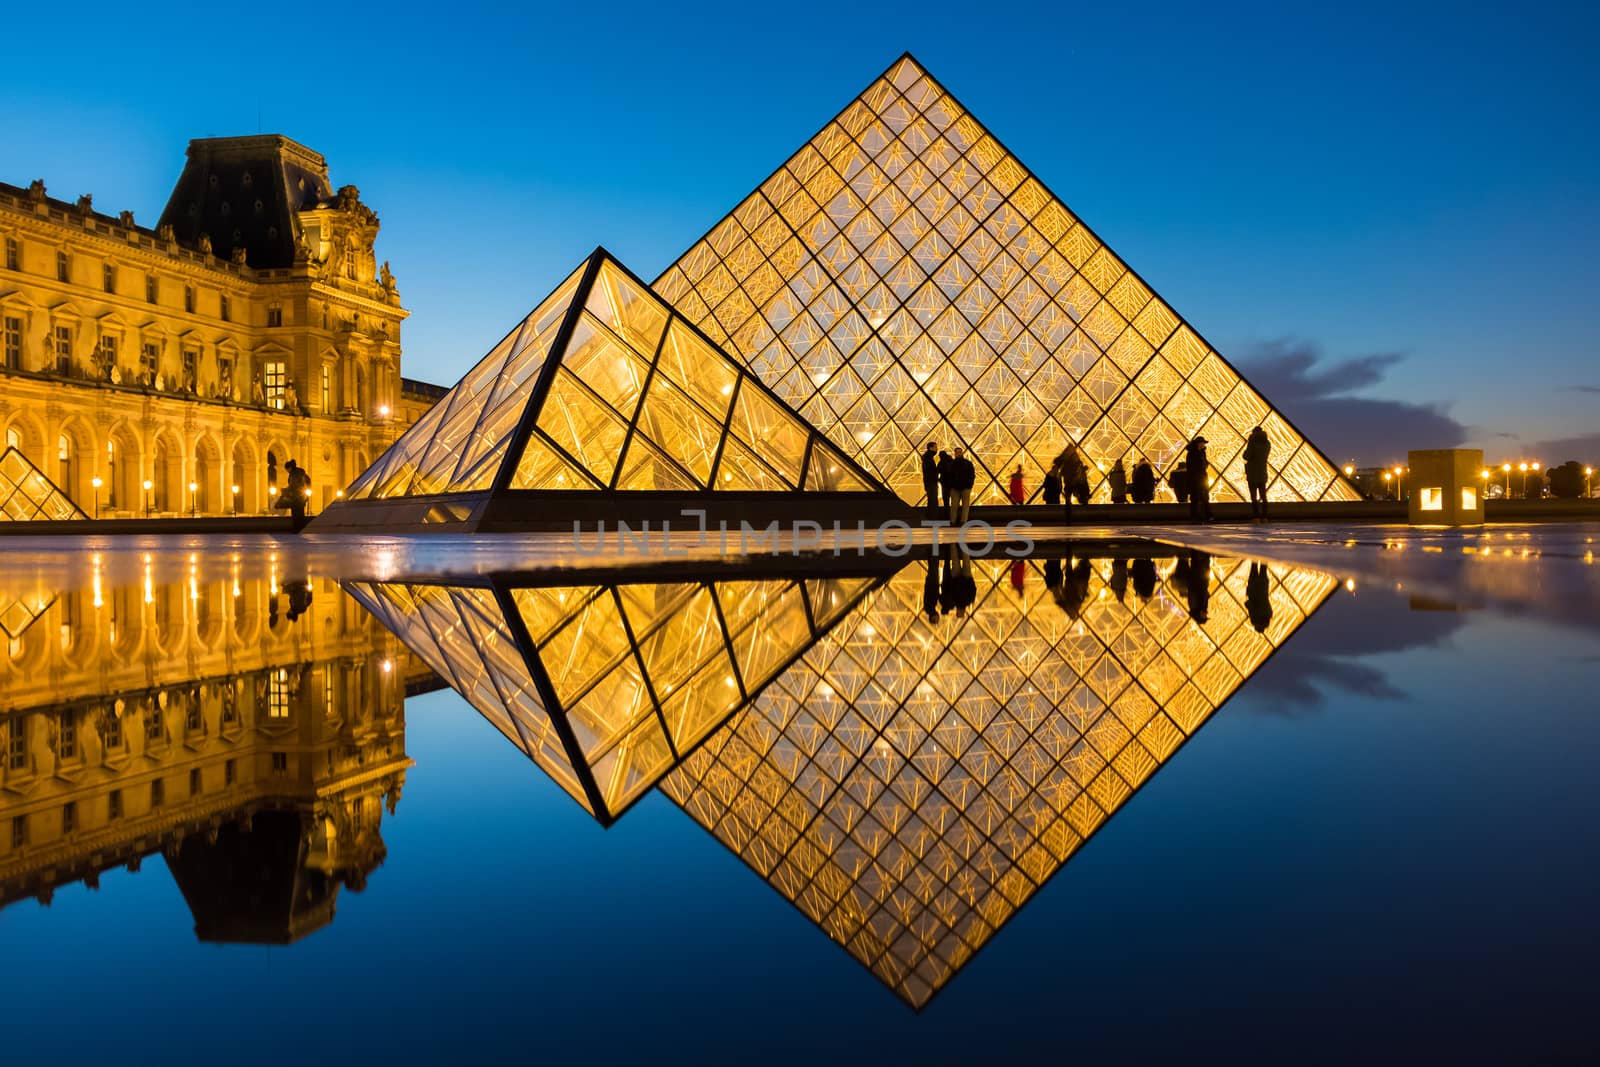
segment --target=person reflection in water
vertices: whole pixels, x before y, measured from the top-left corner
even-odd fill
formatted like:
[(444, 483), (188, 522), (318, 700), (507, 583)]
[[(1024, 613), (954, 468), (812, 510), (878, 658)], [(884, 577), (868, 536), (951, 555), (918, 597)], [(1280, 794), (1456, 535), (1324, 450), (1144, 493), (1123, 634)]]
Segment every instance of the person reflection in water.
[(1124, 603), (1128, 582), (1128, 563), (1126, 559), (1118, 558), (1112, 560), (1110, 575), (1108, 583), (1119, 604)]
[(1172, 575), (1174, 588), (1185, 596), (1191, 617), (1198, 625), (1208, 622), (1210, 562), (1209, 554), (1198, 551), (1187, 557), (1180, 557)]
[(1134, 593), (1141, 602), (1147, 602), (1153, 597), (1157, 583), (1157, 570), (1153, 559), (1146, 557), (1133, 560), (1130, 568)]
[(958, 617), (964, 617), (968, 608), (976, 601), (976, 584), (972, 574), (971, 557), (958, 548), (946, 563), (941, 594), (941, 603), (947, 615), (952, 612)]
[(940, 616), (941, 593), (939, 576), (940, 564), (936, 553), (927, 560), (923, 589), (923, 611), (930, 623), (937, 622)]
[(1273, 611), (1270, 600), (1270, 591), (1268, 570), (1265, 564), (1257, 562), (1250, 565), (1246, 588), (1246, 605), (1249, 619), (1254, 629), (1260, 633), (1265, 633), (1271, 622)]
[(1023, 593), (1026, 569), (1026, 562), (1022, 559), (1017, 559), (1010, 566), (1010, 582), (1012, 587), (1019, 595)]
[(1057, 595), (1063, 581), (1061, 560), (1052, 558), (1046, 561), (1043, 568), (1043, 579), (1046, 589), (1053, 596)]
[(312, 594), (310, 583), (305, 580), (284, 582), (283, 589), (288, 598), (288, 609), (286, 615), (288, 621), (293, 622), (308, 611), (312, 601)]
[(1088, 559), (1075, 560), (1070, 569), (1065, 572), (1062, 583), (1054, 592), (1056, 602), (1069, 617), (1076, 620), (1080, 618), (1087, 600), (1092, 576), (1092, 569)]

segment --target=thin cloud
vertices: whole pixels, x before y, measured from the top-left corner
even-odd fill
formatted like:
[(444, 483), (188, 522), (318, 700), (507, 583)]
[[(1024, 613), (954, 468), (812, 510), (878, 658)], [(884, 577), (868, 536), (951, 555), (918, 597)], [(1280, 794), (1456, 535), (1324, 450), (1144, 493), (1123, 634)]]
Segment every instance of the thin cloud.
[(1389, 370), (1405, 358), (1403, 354), (1386, 351), (1327, 364), (1317, 344), (1287, 337), (1257, 345), (1240, 360), (1240, 369), (1267, 401), (1282, 412), (1325, 453), (1337, 462), (1352, 456), (1360, 463), (1380, 462), (1414, 449), (1457, 446), (1468, 438), (1467, 428), (1439, 407), (1349, 394), (1381, 385)]
[(1571, 391), (1589, 394), (1600, 394), (1600, 385), (1591, 385), (1582, 384), (1569, 387)]

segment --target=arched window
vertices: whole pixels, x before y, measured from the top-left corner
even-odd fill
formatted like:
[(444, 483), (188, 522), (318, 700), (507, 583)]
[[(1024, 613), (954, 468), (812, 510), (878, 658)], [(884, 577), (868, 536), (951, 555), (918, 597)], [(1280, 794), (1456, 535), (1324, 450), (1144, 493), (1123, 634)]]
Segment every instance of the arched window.
[(65, 434), (59, 434), (57, 446), (58, 472), (58, 486), (70, 496), (74, 496), (75, 486), (74, 456), (71, 439)]
[(6, 446), (9, 448), (15, 448), (21, 451), (21, 441), (19, 432), (15, 427), (7, 428), (6, 435)]

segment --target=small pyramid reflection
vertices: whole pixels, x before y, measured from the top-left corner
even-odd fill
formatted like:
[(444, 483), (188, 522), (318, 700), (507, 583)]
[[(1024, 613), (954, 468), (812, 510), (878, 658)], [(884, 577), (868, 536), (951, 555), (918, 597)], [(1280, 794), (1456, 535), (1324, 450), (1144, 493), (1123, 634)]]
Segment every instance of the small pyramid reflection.
[(599, 585), (552, 584), (512, 577), (457, 581), (451, 584), (349, 582), (345, 588), (591, 814), (607, 825), (656, 785), (665, 773), (814, 643), (878, 581), (875, 577), (844, 574), (832, 577), (621, 582)]
[(891, 494), (609, 255), (598, 249), (348, 488), (347, 498), (329, 508), (324, 526), (377, 521), (388, 527), (450, 523), (479, 530), (494, 519), (493, 508), (528, 494), (671, 492), (687, 499), (698, 493), (792, 494), (797, 491)]

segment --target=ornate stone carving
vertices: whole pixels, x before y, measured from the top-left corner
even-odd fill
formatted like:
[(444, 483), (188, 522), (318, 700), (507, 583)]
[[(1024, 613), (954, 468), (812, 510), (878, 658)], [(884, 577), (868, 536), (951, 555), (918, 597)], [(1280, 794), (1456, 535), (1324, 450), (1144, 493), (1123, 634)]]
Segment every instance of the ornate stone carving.
[(87, 216), (93, 213), (92, 194), (85, 194), (78, 196), (75, 206), (78, 213), (83, 216)]
[(135, 224), (134, 212), (130, 210), (121, 210), (118, 217), (120, 225), (129, 228), (133, 228)]
[(360, 201), (359, 189), (353, 185), (345, 185), (338, 190), (336, 207), (339, 211), (354, 215), (358, 220), (372, 226), (379, 225), (378, 217), (374, 212)]
[(158, 239), (167, 242), (175, 241), (175, 232), (172, 223), (163, 223), (158, 226), (157, 233)]
[(389, 261), (384, 261), (379, 272), (381, 286), (387, 293), (393, 293), (396, 287), (394, 277), (391, 271)]
[(208, 233), (202, 232), (198, 235), (197, 242), (197, 248), (200, 253), (208, 256), (212, 254), (212, 243)]
[(247, 255), (247, 250), (245, 246), (241, 245), (237, 245), (231, 250), (230, 259), (233, 264), (241, 266), (246, 265)]
[(30, 184), (28, 188), (28, 197), (30, 201), (36, 204), (43, 203), (46, 198), (46, 187), (45, 182), (41, 179), (35, 179)]

